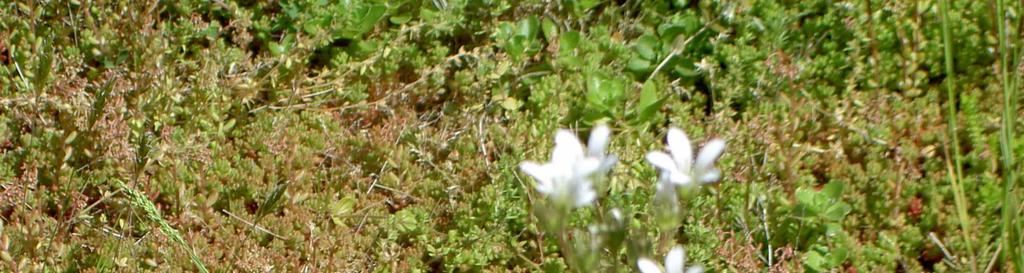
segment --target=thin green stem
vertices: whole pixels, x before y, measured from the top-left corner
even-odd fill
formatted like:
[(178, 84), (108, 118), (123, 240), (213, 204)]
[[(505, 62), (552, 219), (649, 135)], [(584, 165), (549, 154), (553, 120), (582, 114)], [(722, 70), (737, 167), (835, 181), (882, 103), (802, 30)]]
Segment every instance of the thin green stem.
[(960, 149), (960, 145), (957, 130), (956, 93), (955, 95), (956, 76), (953, 64), (953, 56), (948, 9), (948, 0), (939, 1), (944, 50), (946, 81), (947, 100), (946, 104), (947, 112), (946, 117), (948, 124), (948, 132), (952, 147), (953, 161), (953, 166), (950, 171), (953, 173), (950, 177), (954, 192), (954, 197), (958, 216), (960, 221), (964, 239), (966, 245), (970, 256), (970, 267), (973, 272), (977, 272), (976, 262), (976, 256), (973, 247), (973, 237), (971, 236), (970, 219), (967, 213), (966, 202), (962, 185), (962, 167)]
[(1005, 0), (997, 0), (995, 5), (996, 11), (996, 18), (999, 40), (1000, 59), (999, 64), (1000, 74), (1003, 91), (1003, 101), (1002, 126), (1000, 134), (1000, 146), (1003, 171), (1003, 199), (1001, 231), (1001, 238), (1007, 247), (1003, 257), (1006, 266), (1016, 263), (1013, 267), (1018, 272), (1024, 272), (1022, 258), (1018, 255), (1017, 240), (1012, 228), (1016, 215), (1014, 208), (1016, 204), (1013, 189), (1015, 181), (1015, 163), (1013, 151), (1014, 131), (1014, 108), (1015, 91), (1011, 82), (1008, 68), (1011, 64), (1010, 59), (1005, 16)]

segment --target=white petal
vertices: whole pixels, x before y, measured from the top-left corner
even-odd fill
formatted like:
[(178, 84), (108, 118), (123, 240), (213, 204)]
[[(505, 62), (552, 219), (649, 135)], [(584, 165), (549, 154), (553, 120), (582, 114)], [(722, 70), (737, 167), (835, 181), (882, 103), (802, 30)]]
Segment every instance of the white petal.
[(541, 193), (545, 195), (550, 195), (554, 192), (553, 185), (550, 183), (542, 183), (538, 182), (536, 186), (536, 190)]
[(640, 270), (641, 273), (663, 273), (660, 267), (653, 261), (649, 259), (645, 258), (641, 258), (637, 260), (637, 265)]
[(669, 181), (674, 184), (676, 185), (683, 186), (690, 185), (692, 182), (692, 177), (687, 174), (680, 172), (670, 172), (669, 175)]
[(551, 161), (557, 164), (564, 164), (567, 162), (572, 162), (581, 158), (584, 157), (584, 152), (583, 147), (576, 136), (572, 132), (562, 129), (556, 133), (555, 141), (555, 145), (552, 156)]
[(697, 158), (695, 166), (698, 170), (706, 170), (711, 169), (713, 165), (723, 153), (725, 148), (725, 141), (721, 139), (714, 139), (705, 144), (701, 150)]
[(715, 168), (711, 168), (710, 170), (706, 170), (702, 173), (700, 179), (702, 184), (703, 183), (710, 183), (717, 182), (721, 177), (721, 173), (719, 169)]
[(537, 180), (535, 184), (535, 189), (539, 192), (546, 196), (554, 194), (557, 194), (556, 191), (554, 182), (546, 180)]
[(665, 259), (665, 267), (666, 273), (683, 273), (685, 262), (685, 253), (683, 247), (677, 245), (670, 250)]
[(657, 151), (647, 153), (645, 159), (653, 165), (660, 170), (674, 172), (678, 171), (678, 168), (671, 156), (663, 152)]
[(572, 179), (580, 179), (588, 177), (593, 175), (599, 171), (601, 166), (601, 161), (595, 158), (586, 158), (576, 162), (573, 167), (572, 171), (573, 171)]
[(520, 164), (520, 169), (524, 172), (533, 177), (537, 182), (537, 187), (539, 191), (546, 193), (550, 193), (551, 187), (551, 174), (548, 169), (543, 166), (533, 162), (529, 161), (525, 161)]
[(704, 270), (703, 267), (699, 266), (691, 266), (693, 267), (689, 267), (686, 271), (686, 273), (703, 273)]
[(606, 148), (610, 140), (610, 130), (607, 126), (602, 124), (592, 129), (587, 143), (588, 153), (589, 156), (602, 156), (605, 154)]
[(605, 157), (602, 159), (598, 172), (606, 172), (610, 170), (617, 162), (617, 156), (613, 155), (609, 155)]
[(597, 194), (592, 187), (589, 181), (584, 181), (577, 185), (577, 189), (574, 206), (581, 207), (586, 206), (592, 203), (596, 198)]
[(686, 172), (690, 171), (690, 167), (693, 160), (693, 150), (689, 139), (683, 131), (677, 128), (671, 128), (668, 133), (667, 138), (668, 146), (677, 165), (680, 171)]

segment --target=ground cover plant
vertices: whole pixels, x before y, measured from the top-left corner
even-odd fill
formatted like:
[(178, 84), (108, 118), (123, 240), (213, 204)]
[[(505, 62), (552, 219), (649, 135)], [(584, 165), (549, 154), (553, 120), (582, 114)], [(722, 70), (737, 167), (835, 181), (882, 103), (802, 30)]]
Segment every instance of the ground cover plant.
[(0, 1), (0, 272), (919, 272), (1024, 272), (1024, 230), (1020, 155), (1024, 154), (1019, 84), (1024, 71), (1022, 1), (996, 0), (821, 0), (523, 1), (451, 0), (73, 1)]

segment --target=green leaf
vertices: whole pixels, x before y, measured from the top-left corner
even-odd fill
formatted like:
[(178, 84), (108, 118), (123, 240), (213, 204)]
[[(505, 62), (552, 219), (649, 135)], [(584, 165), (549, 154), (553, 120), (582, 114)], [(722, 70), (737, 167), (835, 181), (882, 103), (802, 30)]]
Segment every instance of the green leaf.
[(501, 106), (505, 109), (509, 111), (513, 111), (517, 110), (521, 107), (523, 103), (519, 100), (515, 98), (511, 97), (507, 97), (501, 102)]
[(276, 42), (270, 42), (268, 46), (271, 55), (275, 56), (279, 56), (283, 55), (289, 51), (290, 47), (289, 45)]
[(316, 18), (318, 19), (313, 19), (303, 22), (302, 27), (303, 32), (307, 34), (311, 35), (315, 34), (321, 30), (327, 28), (331, 23), (325, 18)]
[(394, 226), (397, 230), (401, 232), (406, 234), (410, 234), (414, 233), (418, 230), (420, 226), (419, 221), (414, 211), (410, 209), (408, 210), (402, 210), (392, 215)]
[(578, 16), (587, 11), (595, 7), (601, 3), (601, 1), (595, 0), (577, 0), (572, 2), (573, 4), (574, 10), (577, 14)]
[(814, 203), (814, 197), (815, 193), (812, 191), (804, 188), (798, 188), (795, 194), (800, 205), (801, 204), (806, 205), (810, 205)]
[(354, 211), (354, 208), (356, 203), (356, 199), (350, 196), (337, 200), (331, 203), (328, 208), (331, 219), (334, 224), (339, 225), (343, 225), (345, 217)]
[(397, 14), (389, 17), (389, 21), (393, 24), (399, 25), (404, 24), (410, 21), (413, 17), (411, 13), (407, 12), (402, 12), (404, 13)]
[(827, 261), (825, 257), (816, 251), (809, 251), (803, 258), (803, 264), (807, 267), (812, 271), (817, 272), (821, 272), (827, 270)]
[(535, 16), (530, 16), (524, 19), (519, 22), (518, 31), (517, 35), (525, 37), (529, 39), (534, 39), (537, 35), (540, 27), (540, 23), (539, 19)]
[(832, 181), (827, 184), (823, 187), (822, 191), (825, 195), (831, 199), (839, 199), (842, 193), (843, 189), (843, 183), (836, 181)]
[(828, 223), (826, 224), (825, 225), (825, 235), (829, 237), (833, 237), (837, 236), (842, 233), (842, 225), (837, 223)]
[(828, 261), (827, 266), (830, 268), (836, 268), (840, 266), (847, 260), (849, 249), (842, 247), (831, 248), (828, 257)]
[(580, 46), (580, 40), (584, 40), (583, 39), (579, 32), (568, 32), (558, 39), (558, 51), (564, 51), (571, 50)]
[[(682, 77), (687, 78), (694, 78), (702, 74), (698, 71), (696, 69), (692, 62), (688, 62), (684, 60), (685, 61), (678, 61), (674, 63), (678, 64), (674, 66), (673, 71)], [(674, 59), (679, 59), (678, 57)]]
[(846, 215), (852, 211), (852, 207), (850, 205), (843, 202), (839, 202), (830, 206), (825, 213), (824, 216), (827, 220), (834, 221), (841, 221)]
[(580, 33), (575, 31), (569, 31), (560, 37), (559, 42), (559, 50), (561, 54), (565, 54), (564, 52), (573, 50), (578, 47), (580, 42), (582, 38)]
[(625, 82), (620, 79), (611, 77), (602, 73), (591, 73), (587, 79), (586, 85), (588, 91), (586, 97), (589, 106), (593, 112), (588, 113), (588, 118), (592, 120), (604, 117), (613, 117), (617, 114), (616, 110), (620, 108), (623, 102), (622, 101), (625, 91)]
[(542, 23), (542, 29), (545, 39), (550, 42), (554, 41), (554, 39), (558, 37), (559, 30), (557, 25), (551, 20), (546, 18)]
[(526, 50), (527, 45), (524, 37), (516, 35), (512, 37), (505, 45), (505, 50), (510, 56), (513, 60), (520, 60), (523, 56), (523, 54)]
[(350, 25), (344, 29), (341, 35), (342, 37), (352, 39), (356, 38), (373, 29), (376, 24), (381, 20), (386, 13), (387, 7), (381, 4), (376, 5), (360, 6), (353, 10), (354, 24)]
[[(700, 19), (697, 14), (691, 13), (684, 13), (683, 18), (678, 23), (679, 26), (683, 27), (685, 33), (692, 36), (701, 28), (702, 24)], [(676, 37), (670, 37), (674, 39)]]
[(280, 202), (282, 196), (283, 197), (288, 186), (288, 183), (279, 183), (269, 192), (266, 198), (262, 204), (257, 209), (255, 221), (259, 221), (263, 217), (271, 213), (276, 211)]
[(637, 118), (637, 122), (646, 122), (650, 121), (661, 107), (665, 100), (659, 91), (662, 87), (655, 81), (648, 81), (643, 86), (640, 93), (640, 97), (637, 105), (638, 109)]
[(677, 24), (664, 24), (659, 26), (657, 31), (661, 41), (665, 46), (669, 46), (673, 43), (677, 36), (681, 35), (686, 33), (686, 29), (682, 26)]
[(500, 42), (506, 42), (512, 38), (514, 34), (514, 27), (508, 22), (500, 22), (497, 26), (492, 36), (495, 41)]
[(657, 37), (650, 35), (643, 35), (635, 41), (634, 49), (640, 57), (646, 60), (657, 60), (658, 56), (659, 46)]
[(641, 74), (646, 74), (652, 72), (654, 68), (652, 62), (644, 59), (638, 58), (634, 58), (629, 60), (627, 64), (627, 70), (634, 73)]
[(582, 66), (582, 60), (574, 54), (574, 50), (578, 47), (582, 38), (580, 33), (575, 31), (570, 31), (563, 34), (559, 37), (558, 54), (558, 62), (570, 68), (577, 68)]
[(50, 77), (51, 71), (53, 68), (53, 58), (54, 52), (47, 42), (43, 53), (37, 55), (39, 59), (35, 71), (35, 75), (32, 79), (33, 88), (44, 89)]
[(576, 56), (569, 55), (567, 56), (560, 56), (558, 60), (560, 64), (566, 67), (571, 68), (578, 68), (584, 65), (582, 59)]
[(818, 193), (813, 190), (804, 188), (798, 188), (795, 194), (799, 205), (804, 208), (809, 215), (816, 215), (818, 206), (817, 201)]

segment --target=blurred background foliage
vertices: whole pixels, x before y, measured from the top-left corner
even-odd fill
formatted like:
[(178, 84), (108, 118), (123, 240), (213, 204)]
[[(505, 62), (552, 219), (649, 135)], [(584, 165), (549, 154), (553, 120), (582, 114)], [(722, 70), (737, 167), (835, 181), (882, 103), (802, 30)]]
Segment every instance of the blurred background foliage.
[[(1007, 1), (1006, 18), (1012, 63), (1000, 64), (994, 1), (952, 1), (950, 13), (957, 101), (947, 101), (942, 89), (946, 79), (938, 1), (839, 0), (507, 1), (476, 0), (72, 1), (1, 1), (0, 8), (0, 266), (6, 272), (195, 271), (204, 266), (215, 272), (478, 272), (560, 272), (566, 270), (553, 241), (545, 239), (529, 216), (533, 183), (515, 168), (520, 160), (544, 158), (555, 128), (576, 128), (582, 136), (594, 123), (607, 122), (616, 130), (611, 150), (623, 159), (606, 190), (613, 207), (624, 208), (636, 229), (654, 231), (646, 221), (656, 173), (641, 160), (646, 151), (660, 147), (665, 127), (680, 126), (699, 141), (716, 135), (730, 141), (722, 162), (726, 178), (688, 206), (682, 237), (690, 259), (715, 272), (956, 272), (991, 266), (998, 272), (1015, 270), (998, 255), (1008, 245), (1000, 244), (1001, 168), (1021, 169), (999, 164), (1000, 92), (998, 65), (1008, 65), (1016, 80), (1023, 73), (1021, 1)], [(956, 103), (969, 223), (955, 217), (943, 107)], [(576, 221), (596, 216), (584, 209)], [(1024, 155), (1022, 140), (1011, 151)]]

